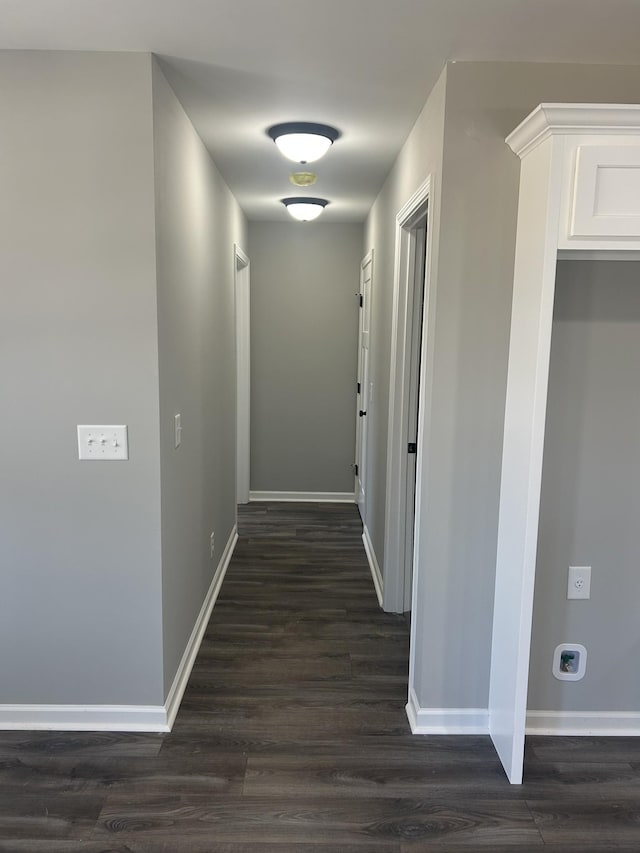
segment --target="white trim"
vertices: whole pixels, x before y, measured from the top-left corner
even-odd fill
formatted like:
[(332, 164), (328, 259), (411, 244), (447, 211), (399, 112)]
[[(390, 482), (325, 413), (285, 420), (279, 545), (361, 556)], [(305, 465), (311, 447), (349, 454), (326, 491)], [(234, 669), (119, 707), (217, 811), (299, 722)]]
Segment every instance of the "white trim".
[(406, 712), (413, 735), (468, 735), (477, 734), (486, 735), (489, 731), (489, 715), (487, 709), (469, 708), (421, 708), (414, 690), (410, 689), (409, 700), (406, 706)]
[(636, 248), (631, 248), (627, 250), (623, 249), (610, 250), (606, 249), (559, 249), (557, 253), (558, 260), (581, 260), (592, 261), (596, 260), (615, 261), (636, 261), (640, 260), (640, 251)]
[(532, 710), (527, 712), (526, 721), (526, 733), (530, 735), (587, 736), (640, 736), (640, 712), (608, 712), (604, 711), (594, 712), (577, 711), (573, 712)]
[(364, 524), (362, 538), (376, 593), (380, 607), (383, 607), (383, 582), (382, 575), (375, 553), (368, 529)]
[(640, 112), (637, 105), (623, 104), (584, 104), (542, 103), (525, 118), (506, 138), (506, 142), (519, 157), (523, 157), (553, 134), (569, 135), (584, 134), (604, 134), (611, 135), (640, 133)]
[(234, 526), (182, 658), (165, 704), (156, 706), (114, 705), (24, 705), (12, 704), (0, 705), (0, 730), (102, 731), (147, 732), (154, 733), (169, 732), (173, 724), (214, 605), (218, 595), (238, 538), (236, 527)]
[(353, 492), (316, 492), (282, 491), (250, 491), (250, 501), (254, 502), (265, 501), (307, 502), (322, 503), (328, 502), (333, 503), (355, 503), (355, 496)]
[(96, 731), (155, 732), (168, 732), (170, 728), (167, 722), (166, 710), (164, 706), (102, 705), (47, 705), (35, 704), (27, 705), (0, 705), (0, 730)]
[(493, 617), (489, 696), (490, 734), (510, 782), (519, 785), (522, 781), (532, 619), (545, 426), (555, 284), (562, 162), (559, 139), (549, 139), (548, 143), (533, 150), (523, 162), (521, 172), (504, 423)]
[(193, 629), (165, 702), (165, 706), (169, 730), (172, 728), (205, 632), (229, 565), (238, 539), (237, 526), (234, 525)]
[(234, 283), (236, 338), (236, 504), (249, 502), (250, 480), (250, 262), (248, 257), (238, 245), (234, 243)]
[[(389, 397), (385, 510), (385, 531), (384, 564), (385, 568), (384, 609), (389, 612), (403, 612), (407, 609), (405, 596), (406, 500), (406, 450), (409, 371), (409, 344), (410, 298), (413, 281), (409, 271), (410, 261), (406, 254), (407, 232), (416, 216), (422, 216), (423, 208), (428, 208), (423, 334), (423, 350), (420, 397), (421, 396), (419, 433), (424, 437), (427, 431), (429, 405), (428, 398), (431, 361), (428, 351), (432, 345), (431, 322), (433, 315), (433, 303), (431, 261), (432, 257), (433, 207), (434, 180), (431, 174), (399, 211), (396, 218), (394, 274)], [(426, 479), (421, 469), (424, 458), (419, 442), (415, 476), (421, 481)]]

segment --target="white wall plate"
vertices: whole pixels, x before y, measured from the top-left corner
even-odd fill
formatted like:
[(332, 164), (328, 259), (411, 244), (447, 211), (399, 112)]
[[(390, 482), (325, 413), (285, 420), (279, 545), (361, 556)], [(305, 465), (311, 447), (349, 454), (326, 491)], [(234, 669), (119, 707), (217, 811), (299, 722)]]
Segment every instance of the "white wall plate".
[(121, 461), (128, 460), (128, 434), (126, 425), (77, 425), (79, 459), (84, 461), (88, 460), (95, 461)]

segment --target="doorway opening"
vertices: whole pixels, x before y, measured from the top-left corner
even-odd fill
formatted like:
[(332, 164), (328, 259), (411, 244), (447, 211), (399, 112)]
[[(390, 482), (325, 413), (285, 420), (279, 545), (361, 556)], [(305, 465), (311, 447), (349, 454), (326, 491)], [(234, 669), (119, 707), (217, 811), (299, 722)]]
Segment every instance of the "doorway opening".
[(429, 362), (426, 354), (428, 341), (430, 232), (429, 223), (429, 204), (432, 180), (428, 178), (396, 216), (396, 260), (393, 307), (387, 462), (387, 483), (385, 513), (385, 537), (383, 607), (388, 612), (409, 613), (412, 608), (414, 565), (418, 563), (419, 545), (416, 523), (419, 505), (422, 464), (421, 446), (426, 427), (425, 408), (423, 399)]
[(234, 243), (235, 314), (236, 326), (236, 498), (236, 504), (245, 504), (249, 502), (250, 490), (250, 264), (248, 256), (242, 251), (238, 245)]

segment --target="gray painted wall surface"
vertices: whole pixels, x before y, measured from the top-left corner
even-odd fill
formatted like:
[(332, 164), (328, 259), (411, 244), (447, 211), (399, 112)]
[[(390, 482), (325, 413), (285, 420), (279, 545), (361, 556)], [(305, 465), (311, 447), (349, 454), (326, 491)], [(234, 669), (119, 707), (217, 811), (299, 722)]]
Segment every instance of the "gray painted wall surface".
[[(3, 419), (0, 455), (0, 559), (2, 582), (0, 601), (0, 699), (2, 703), (154, 704), (162, 702), (158, 392), (150, 57), (136, 54), (4, 52), (0, 53), (0, 186), (0, 385)], [(82, 463), (77, 458), (76, 424), (126, 423), (129, 427), (130, 462)]]
[(251, 260), (251, 489), (263, 491), (309, 491), (354, 492), (353, 464), (354, 460), (358, 315), (356, 297), (362, 253), (362, 225), (346, 224), (252, 222), (249, 227), (249, 253)]
[[(413, 618), (417, 627), (415, 687), (421, 707), (483, 708), (487, 706), (501, 456), (519, 173), (519, 161), (505, 144), (503, 139), (540, 101), (635, 102), (640, 84), (640, 69), (620, 67), (460, 62), (447, 66), (443, 168), (424, 144), (418, 145), (416, 126), (369, 217), (366, 244), (388, 259), (377, 284), (374, 317), (389, 313), (394, 215), (433, 167), (441, 194), (441, 207), (431, 207), (434, 232), (433, 285), (436, 289), (431, 428), (424, 451), (428, 473), (420, 525), (424, 552)], [(376, 551), (381, 560), (387, 412), (380, 412), (376, 441), (376, 497), (369, 522)], [(441, 108), (429, 115), (420, 134), (437, 140), (441, 133)], [(388, 383), (387, 350), (379, 349), (376, 359), (378, 378)], [(427, 109), (445, 94), (436, 88), (427, 102)], [(376, 335), (388, 335), (388, 325), (377, 319)], [(388, 201), (402, 182), (404, 197)], [(382, 407), (385, 392), (380, 388), (377, 399)], [(379, 217), (382, 204), (389, 209), (385, 218)], [(407, 146), (413, 146), (414, 158), (406, 157)]]
[(433, 230), (433, 245), (432, 268), (437, 269), (440, 197), (442, 165), (446, 79), (446, 69), (436, 84), (372, 208), (365, 226), (364, 252), (374, 249), (373, 291), (372, 296), (370, 378), (374, 385), (374, 397), (368, 408), (368, 477), (366, 521), (378, 562), (383, 572), (385, 504), (389, 401), (390, 366), (396, 215), (429, 175), (433, 175), (433, 196), (430, 202), (430, 223)]
[[(636, 262), (563, 261), (558, 264), (543, 470), (529, 699), (531, 709), (595, 711), (640, 711), (640, 687), (636, 663), (640, 640), (638, 605), (640, 598), (640, 573), (638, 569), (640, 501), (640, 402), (638, 371), (640, 360), (640, 265)], [(566, 642), (582, 643), (587, 649), (587, 673), (580, 682), (559, 681), (550, 674), (554, 646)], [(566, 601), (568, 566), (592, 565), (591, 600)]]
[[(160, 454), (162, 493), (162, 580), (165, 696), (169, 689), (217, 566), (235, 524), (235, 385), (234, 242), (246, 247), (244, 216), (154, 59), (153, 73), (160, 403)], [(177, 450), (174, 445), (174, 414), (182, 414), (182, 444)], [(215, 532), (215, 554), (210, 559), (210, 532)]]

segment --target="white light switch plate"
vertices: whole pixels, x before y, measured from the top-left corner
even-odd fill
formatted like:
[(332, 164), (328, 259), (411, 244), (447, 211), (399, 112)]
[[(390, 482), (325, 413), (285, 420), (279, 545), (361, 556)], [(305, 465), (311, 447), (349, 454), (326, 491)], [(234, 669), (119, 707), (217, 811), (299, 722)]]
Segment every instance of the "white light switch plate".
[(128, 437), (126, 425), (77, 425), (79, 460), (103, 461), (128, 460)]

